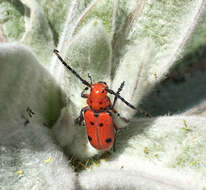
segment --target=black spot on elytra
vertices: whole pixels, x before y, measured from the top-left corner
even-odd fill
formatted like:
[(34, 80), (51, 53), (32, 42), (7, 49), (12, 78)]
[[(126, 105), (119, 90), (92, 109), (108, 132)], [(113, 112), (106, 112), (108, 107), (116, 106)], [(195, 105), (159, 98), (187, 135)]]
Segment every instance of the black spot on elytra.
[(100, 116), (98, 115), (100, 114), (95, 112), (94, 115), (96, 117)]
[(111, 143), (112, 141), (112, 139), (110, 138), (108, 138), (104, 141), (107, 143)]
[(94, 125), (94, 122), (90, 122), (91, 125)]
[(103, 125), (103, 123), (100, 123), (99, 126), (102, 127)]
[(91, 141), (92, 141), (92, 139), (89, 135), (88, 137), (88, 140)]

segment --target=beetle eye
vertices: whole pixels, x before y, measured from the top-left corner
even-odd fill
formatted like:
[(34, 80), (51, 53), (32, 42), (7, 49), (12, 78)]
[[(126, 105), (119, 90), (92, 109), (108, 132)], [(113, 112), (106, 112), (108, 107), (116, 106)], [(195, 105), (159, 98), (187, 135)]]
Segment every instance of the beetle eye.
[(104, 93), (104, 90), (102, 90), (102, 93)]

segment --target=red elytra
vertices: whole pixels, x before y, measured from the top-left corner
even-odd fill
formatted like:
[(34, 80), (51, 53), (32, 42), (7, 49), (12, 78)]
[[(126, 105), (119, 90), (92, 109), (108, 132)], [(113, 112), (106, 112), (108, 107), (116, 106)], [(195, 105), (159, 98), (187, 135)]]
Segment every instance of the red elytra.
[[(114, 108), (117, 98), (124, 102), (128, 106), (133, 109), (148, 116), (150, 116), (148, 113), (138, 110), (132, 105), (118, 94), (120, 93), (124, 85), (124, 81), (120, 86), (116, 93), (109, 88), (105, 82), (100, 82), (93, 84), (91, 84), (85, 80), (63, 60), (59, 54), (58, 50), (55, 49), (54, 52), (65, 67), (69, 69), (77, 78), (81, 80), (81, 82), (87, 86), (80, 95), (84, 98), (87, 98), (87, 104), (89, 105), (81, 109), (80, 115), (75, 121), (81, 125), (82, 121), (84, 120), (86, 127), (89, 141), (91, 145), (95, 148), (99, 150), (109, 150), (113, 147), (115, 139), (115, 132), (119, 129), (116, 125), (113, 120), (111, 112), (118, 113)], [(110, 99), (107, 95), (108, 92), (115, 96), (113, 103), (112, 105)], [(83, 93), (90, 87), (90, 92), (88, 95)], [(126, 119), (123, 120), (126, 121)]]
[(114, 143), (114, 139), (115, 133), (114, 129), (118, 130), (118, 129), (113, 121), (110, 111), (97, 113), (87, 107), (88, 108), (84, 113), (84, 119), (87, 131), (88, 139), (91, 145), (97, 149), (100, 150), (107, 150), (111, 149)]

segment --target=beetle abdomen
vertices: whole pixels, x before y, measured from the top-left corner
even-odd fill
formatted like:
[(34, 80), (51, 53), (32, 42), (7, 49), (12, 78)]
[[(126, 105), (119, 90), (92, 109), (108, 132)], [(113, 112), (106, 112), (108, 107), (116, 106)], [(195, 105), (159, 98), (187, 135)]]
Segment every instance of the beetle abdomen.
[(98, 113), (93, 111), (90, 109), (88, 109), (84, 114), (84, 118), (87, 130), (88, 138), (90, 142), (91, 145), (97, 149), (102, 150), (109, 150), (113, 146), (114, 140), (114, 132), (113, 121), (110, 113), (108, 112), (102, 112)]

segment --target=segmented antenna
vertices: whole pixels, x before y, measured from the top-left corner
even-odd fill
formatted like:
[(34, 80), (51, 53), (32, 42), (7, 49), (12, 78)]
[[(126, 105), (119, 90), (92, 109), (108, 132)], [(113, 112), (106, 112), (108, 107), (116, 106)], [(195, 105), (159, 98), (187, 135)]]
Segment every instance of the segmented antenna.
[[(117, 94), (120, 94), (120, 92), (123, 88), (125, 84), (125, 81), (123, 81), (118, 89), (116, 93)], [(112, 107), (113, 109), (115, 105), (118, 97), (115, 95), (115, 96)]]
[(128, 106), (134, 110), (140, 113), (141, 114), (143, 114), (148, 117), (150, 117), (152, 116), (148, 113), (140, 109), (138, 109), (127, 101), (122, 97), (118, 94), (120, 93), (115, 93), (113, 90), (109, 89), (106, 90), (110, 93), (110, 94), (115, 95), (115, 99), (117, 97), (118, 98), (122, 101)]
[(85, 80), (74, 70), (65, 62), (59, 54), (59, 51), (55, 49), (53, 50), (55, 51), (53, 51), (62, 63), (65, 67), (69, 69), (76, 77), (80, 79), (83, 84), (89, 87), (91, 87), (91, 84)]
[[(116, 96), (115, 97), (113, 105), (116, 103), (117, 99), (118, 98), (123, 101), (126, 105), (138, 112), (145, 115), (145, 116), (150, 117), (152, 116), (149, 113), (145, 112), (142, 110), (136, 108), (127, 101), (122, 97), (119, 94), (119, 93), (122, 89), (124, 85), (124, 81), (120, 86), (116, 94), (113, 90), (109, 89), (106, 90), (111, 94)], [(85, 80), (74, 70), (65, 62), (59, 54), (59, 51), (55, 49), (53, 50), (55, 51), (53, 51), (65, 67), (71, 71), (76, 77), (80, 79), (83, 84), (91, 88), (91, 84)], [(91, 81), (90, 74), (89, 76), (89, 77)]]

